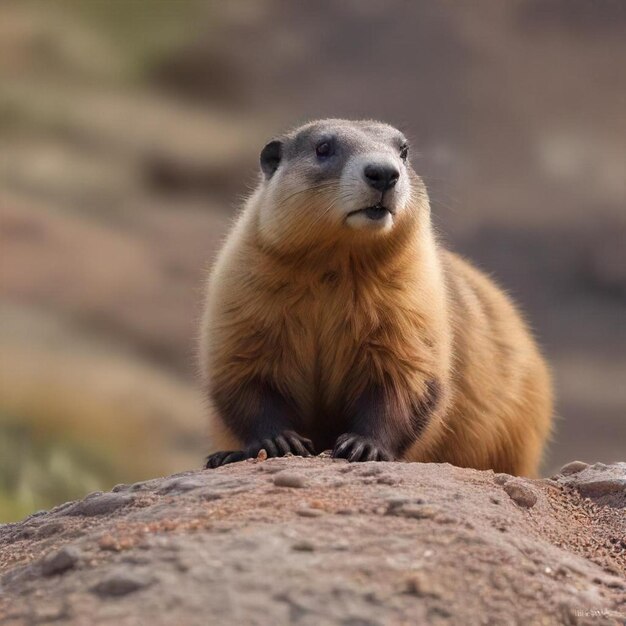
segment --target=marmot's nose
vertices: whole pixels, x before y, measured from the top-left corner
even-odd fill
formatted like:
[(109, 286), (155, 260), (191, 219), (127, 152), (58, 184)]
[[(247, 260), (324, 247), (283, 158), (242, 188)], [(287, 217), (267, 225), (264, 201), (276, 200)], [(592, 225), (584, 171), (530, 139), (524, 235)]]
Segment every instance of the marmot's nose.
[(367, 182), (373, 188), (383, 192), (391, 188), (397, 183), (399, 176), (399, 172), (394, 166), (387, 164), (377, 164), (375, 163), (366, 165), (364, 169), (364, 175)]

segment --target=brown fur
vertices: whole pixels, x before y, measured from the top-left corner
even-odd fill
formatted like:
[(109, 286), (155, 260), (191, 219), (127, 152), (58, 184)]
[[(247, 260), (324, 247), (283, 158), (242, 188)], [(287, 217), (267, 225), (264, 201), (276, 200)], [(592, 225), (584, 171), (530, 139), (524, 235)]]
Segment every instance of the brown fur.
[[(211, 418), (211, 443), (215, 449), (239, 449), (246, 445), (231, 417), (233, 410), (243, 421), (257, 418), (265, 395), (249, 381), (261, 381), (284, 401), (285, 418), (293, 428), (323, 447), (332, 447), (334, 438), (346, 431), (344, 415), (357, 410), (372, 389), (381, 391), (382, 438), (398, 443), (398, 456), (408, 461), (438, 462), (527, 476), (536, 475), (545, 441), (549, 434), (552, 414), (551, 386), (547, 367), (527, 328), (511, 301), (492, 281), (461, 258), (439, 246), (432, 231), (428, 199), (420, 179), (412, 172), (410, 209), (399, 216), (391, 234), (376, 239), (357, 233), (347, 242), (296, 212), (289, 238), (263, 237), (259, 215), (267, 199), (262, 187), (252, 196), (230, 235), (211, 273), (202, 331), (201, 354), (208, 395), (214, 406)], [(297, 201), (309, 209), (330, 206), (338, 188), (329, 184), (301, 192)]]

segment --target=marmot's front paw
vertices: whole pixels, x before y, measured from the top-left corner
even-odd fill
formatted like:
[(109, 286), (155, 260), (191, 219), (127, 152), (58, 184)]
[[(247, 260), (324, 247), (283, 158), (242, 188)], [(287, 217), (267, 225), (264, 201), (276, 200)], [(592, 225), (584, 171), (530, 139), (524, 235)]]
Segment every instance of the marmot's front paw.
[(267, 452), (267, 457), (280, 457), (290, 453), (294, 455), (306, 457), (313, 455), (315, 452), (312, 441), (299, 435), (293, 431), (284, 431), (278, 435), (255, 442), (246, 448), (246, 452), (247, 458), (253, 458), (257, 457), (260, 450), (263, 449)]
[(393, 456), (387, 450), (374, 440), (366, 437), (351, 433), (346, 433), (338, 437), (331, 455), (337, 458), (344, 458), (351, 462), (380, 461), (389, 461), (393, 460)]
[(220, 466), (244, 460), (246, 458), (246, 454), (242, 451), (221, 451), (212, 454), (207, 457), (205, 465), (205, 469), (210, 469), (220, 467)]

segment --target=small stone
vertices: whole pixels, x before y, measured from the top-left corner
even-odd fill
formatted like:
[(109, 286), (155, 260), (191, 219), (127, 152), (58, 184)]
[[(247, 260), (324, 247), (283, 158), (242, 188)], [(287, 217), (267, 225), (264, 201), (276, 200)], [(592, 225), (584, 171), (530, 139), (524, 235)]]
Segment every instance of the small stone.
[(146, 578), (135, 573), (124, 569), (119, 569), (111, 573), (92, 588), (92, 591), (101, 596), (122, 596), (133, 592), (143, 588), (149, 585), (150, 581)]
[(57, 534), (65, 529), (65, 525), (59, 521), (53, 521), (41, 525), (37, 530), (36, 533), (37, 538), (45, 538)]
[(365, 467), (359, 474), (364, 477), (369, 476), (375, 476), (382, 473), (383, 471), (382, 467), (378, 464), (374, 463), (368, 467)]
[(507, 482), (513, 478), (511, 475), (504, 473), (499, 473), (495, 474), (493, 479), (495, 483), (499, 485), (503, 485)]
[(394, 477), (389, 475), (384, 475), (379, 477), (376, 481), (378, 484), (391, 485), (395, 485), (399, 483), (400, 479)]
[(430, 519), (436, 516), (439, 511), (439, 508), (434, 506), (417, 504), (419, 505), (407, 505), (400, 508), (394, 514), (404, 517), (416, 519)]
[(65, 546), (57, 551), (45, 557), (42, 562), (42, 573), (46, 576), (51, 576), (60, 574), (74, 568), (80, 559), (81, 553), (78, 549), (72, 546)]
[(36, 535), (36, 528), (32, 526), (27, 526), (17, 531), (17, 537), (21, 539), (27, 539), (31, 538)]
[(413, 503), (421, 504), (425, 502), (420, 498), (412, 498), (401, 496), (391, 496), (387, 498), (386, 497), (385, 501), (389, 509), (398, 508), (406, 504)]
[(623, 493), (626, 494), (626, 479), (611, 478), (607, 479), (591, 480), (577, 483), (576, 488), (583, 497), (596, 498), (604, 496)]
[(258, 461), (264, 461), (268, 458), (268, 454), (266, 450), (262, 448), (261, 448), (258, 453), (256, 458), (257, 458)]
[(294, 545), (293, 543), (292, 549), (296, 551), (309, 552), (313, 552), (315, 549), (315, 545), (311, 542), (307, 540), (297, 541)]
[(221, 499), (223, 497), (221, 493), (217, 492), (213, 489), (204, 489), (197, 494), (198, 497), (203, 500), (209, 501)]
[(298, 488), (302, 488), (306, 486), (307, 482), (304, 476), (296, 473), (284, 471), (279, 473), (275, 476), (273, 481), (275, 486), (282, 487)]
[(560, 474), (565, 475), (569, 475), (574, 474), (580, 472), (589, 467), (587, 463), (579, 461), (573, 461), (563, 466), (560, 470)]
[(118, 542), (111, 534), (106, 534), (101, 537), (98, 541), (98, 545), (101, 550), (118, 552), (122, 549)]
[(536, 505), (537, 497), (531, 488), (530, 488), (519, 479), (513, 479), (506, 482), (503, 486), (504, 490), (515, 503), (521, 507), (530, 508)]
[(306, 507), (302, 507), (295, 512), (300, 516), (312, 518), (319, 517), (323, 515), (323, 511), (319, 509), (315, 508)]
[(441, 591), (438, 586), (436, 586), (432, 580), (422, 573), (416, 573), (407, 579), (405, 591), (406, 593), (420, 597), (429, 597), (438, 598), (442, 596)]
[(399, 511), (408, 507), (418, 505), (422, 505), (425, 503), (423, 499), (419, 498), (411, 498), (400, 496), (391, 496), (384, 499), (387, 509), (385, 514), (400, 514)]
[(158, 490), (158, 494), (179, 493), (184, 493), (196, 489), (206, 487), (206, 483), (202, 480), (198, 478), (180, 477), (165, 480)]
[(129, 504), (133, 501), (133, 496), (116, 493), (105, 493), (103, 494), (96, 494), (75, 503), (62, 511), (62, 515), (77, 516), (94, 516), (103, 515), (112, 512)]

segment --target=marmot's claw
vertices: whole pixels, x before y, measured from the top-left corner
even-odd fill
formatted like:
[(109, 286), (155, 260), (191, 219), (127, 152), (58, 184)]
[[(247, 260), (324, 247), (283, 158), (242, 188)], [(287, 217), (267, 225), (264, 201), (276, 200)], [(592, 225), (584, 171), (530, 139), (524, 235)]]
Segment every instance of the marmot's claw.
[(264, 449), (267, 453), (268, 458), (284, 456), (288, 454), (292, 454), (305, 457), (315, 454), (314, 447), (312, 441), (299, 435), (293, 431), (285, 431), (274, 437), (265, 439), (259, 442), (256, 442), (248, 447), (245, 454), (247, 458), (256, 458), (260, 450)]
[(209, 455), (206, 460), (205, 469), (210, 469), (251, 458), (257, 458), (260, 450), (265, 449), (268, 458), (273, 457), (279, 457), (291, 454), (304, 457), (308, 457), (315, 454), (314, 446), (311, 440), (303, 437), (293, 431), (284, 431), (280, 434), (271, 438), (267, 438), (252, 444), (242, 451), (222, 451)]
[(336, 458), (344, 458), (351, 462), (380, 461), (391, 461), (393, 458), (389, 452), (372, 439), (351, 433), (345, 433), (338, 438), (331, 455)]
[(221, 451), (210, 455), (206, 458), (205, 469), (210, 469), (219, 467), (223, 465), (244, 460), (247, 457), (243, 451)]

